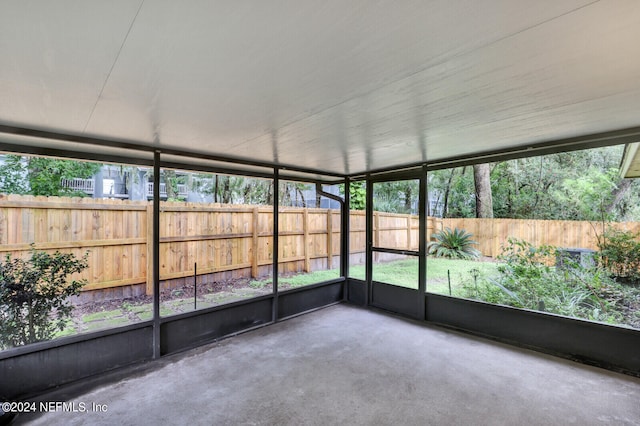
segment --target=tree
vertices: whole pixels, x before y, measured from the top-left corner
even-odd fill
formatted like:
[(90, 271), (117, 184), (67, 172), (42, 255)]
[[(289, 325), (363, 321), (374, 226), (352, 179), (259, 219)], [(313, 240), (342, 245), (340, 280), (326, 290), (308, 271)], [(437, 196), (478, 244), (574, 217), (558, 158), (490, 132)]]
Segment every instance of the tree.
[(481, 164), (477, 164), (473, 166), (476, 204), (476, 218), (493, 218), (493, 203), (490, 176), (490, 164), (486, 163)]
[(239, 176), (235, 176), (201, 173), (193, 175), (190, 184), (190, 189), (195, 190), (203, 194), (211, 195), (214, 203), (231, 203), (269, 205), (273, 203), (273, 181), (269, 179), (263, 179)]
[(99, 171), (102, 165), (98, 163), (76, 161), (55, 159), (40, 157), (29, 157), (27, 160), (27, 178), (29, 189), (29, 194), (36, 195), (52, 196), (71, 195), (85, 195), (62, 186), (62, 179), (68, 179), (81, 178), (86, 179), (91, 177)]
[(294, 182), (282, 181), (280, 187), (280, 205), (289, 206), (298, 206), (307, 207), (307, 202), (303, 191), (315, 191), (313, 185), (299, 182)]
[(69, 296), (78, 295), (82, 286), (86, 284), (85, 280), (68, 279), (72, 274), (82, 272), (87, 266), (88, 252), (79, 260), (72, 254), (64, 254), (57, 251), (53, 254), (32, 249), (30, 260), (18, 258), (13, 259), (7, 254), (5, 262), (0, 262), (0, 348), (7, 348), (51, 339), (56, 331), (64, 329), (67, 319), (71, 314), (73, 307), (68, 300)]
[(165, 188), (167, 196), (167, 200), (174, 201), (178, 200), (178, 193), (179, 195), (178, 186), (178, 178), (176, 174), (175, 170), (167, 169), (162, 170), (162, 176), (165, 184)]
[(567, 211), (565, 212), (569, 219), (598, 221), (603, 219), (610, 220), (605, 210), (605, 206), (609, 204), (616, 188), (615, 182), (617, 173), (615, 170), (604, 171), (591, 169), (588, 173), (572, 179), (565, 179), (557, 190), (558, 196), (565, 199), (564, 205)]
[(417, 200), (419, 191), (419, 184), (418, 180), (413, 179), (409, 180), (404, 180), (378, 183), (374, 184), (374, 192), (373, 196), (374, 202), (373, 210), (395, 213), (417, 213), (414, 208), (415, 201)]
[(11, 194), (24, 194), (28, 193), (27, 171), (26, 164), (20, 156), (14, 155), (6, 155), (4, 161), (0, 166), (0, 192)]
[(610, 215), (613, 214), (616, 208), (621, 202), (629, 191), (634, 180), (626, 178), (621, 181), (618, 184), (615, 188), (612, 193), (609, 201), (605, 207), (605, 212)]
[[(354, 181), (349, 183), (350, 207), (349, 205), (350, 210), (365, 210), (366, 206), (366, 185), (365, 181)], [(344, 195), (344, 187), (342, 184), (340, 187), (340, 194)]]
[[(616, 221), (635, 220), (640, 219), (640, 180), (624, 180), (618, 176), (619, 163), (622, 153), (622, 145), (525, 158), (489, 164), (490, 174), (492, 209), (494, 217), (563, 220), (599, 220), (603, 218)], [(428, 186), (430, 195), (442, 197), (444, 202), (443, 217), (474, 217), (477, 212), (477, 191), (475, 179), (468, 171), (469, 167), (428, 172)]]
[(475, 209), (475, 203), (472, 191), (469, 189), (472, 184), (470, 175), (467, 171), (468, 167), (460, 167), (429, 172), (427, 176), (427, 182), (430, 204), (432, 203), (437, 206), (442, 205), (441, 213), (443, 218), (452, 217), (469, 217)]
[(447, 181), (446, 188), (444, 192), (443, 209), (443, 217), (446, 217), (446, 212), (448, 211), (449, 197), (450, 194), (454, 176), (457, 169), (451, 169), (449, 177)]
[(91, 177), (99, 171), (102, 165), (97, 163), (85, 162), (38, 157), (23, 157), (15, 155), (6, 155), (3, 163), (0, 167), (0, 191), (6, 193), (51, 196), (71, 195), (84, 196), (84, 194), (62, 186), (62, 179), (71, 180), (75, 178), (81, 178), (86, 179)]

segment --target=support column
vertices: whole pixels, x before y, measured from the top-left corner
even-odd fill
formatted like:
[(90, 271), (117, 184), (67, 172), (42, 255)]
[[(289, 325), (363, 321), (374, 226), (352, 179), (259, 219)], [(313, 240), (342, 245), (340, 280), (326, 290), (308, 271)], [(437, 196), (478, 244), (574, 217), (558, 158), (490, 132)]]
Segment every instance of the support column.
[(419, 275), (419, 292), (418, 290), (419, 298), (418, 303), (420, 304), (417, 312), (421, 319), (426, 319), (426, 313), (425, 309), (426, 299), (426, 274), (427, 262), (426, 258), (427, 252), (427, 211), (428, 201), (427, 178), (426, 168), (423, 168), (420, 178), (419, 185), (419, 263), (418, 267)]
[(160, 151), (154, 151), (154, 176), (153, 219), (152, 217), (153, 225), (153, 299), (153, 358), (156, 359), (161, 356), (160, 327), (160, 233), (160, 225), (159, 221), (160, 211)]
[(273, 210), (273, 264), (272, 268), (273, 298), (272, 322), (276, 322), (278, 317), (278, 274), (279, 252), (279, 202), (280, 198), (279, 179), (279, 169), (275, 167), (274, 172), (273, 186), (274, 190), (273, 203), (274, 201)]

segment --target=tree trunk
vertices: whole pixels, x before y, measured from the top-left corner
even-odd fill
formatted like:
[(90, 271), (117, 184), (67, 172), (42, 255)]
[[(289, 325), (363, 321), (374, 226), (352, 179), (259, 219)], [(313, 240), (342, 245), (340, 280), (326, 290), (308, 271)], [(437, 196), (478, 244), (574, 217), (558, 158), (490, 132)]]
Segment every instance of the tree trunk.
[(226, 176), (224, 181), (223, 188), (222, 203), (226, 204), (230, 204), (231, 202), (232, 196), (230, 186), (230, 177)]
[(605, 208), (606, 214), (611, 214), (614, 210), (617, 204), (621, 201), (624, 196), (628, 191), (632, 183), (632, 179), (623, 179), (615, 188), (612, 193), (613, 197), (609, 203)]
[(267, 191), (266, 205), (273, 205), (274, 201), (273, 200), (273, 181), (269, 181)]
[(306, 208), (307, 206), (305, 198), (303, 193), (300, 187), (296, 186), (295, 190), (297, 195), (296, 196), (296, 207), (298, 204), (297, 199), (298, 195), (300, 196), (302, 207)]
[(451, 169), (451, 173), (448, 180), (444, 195), (443, 206), (441, 217), (446, 218), (447, 217), (449, 196), (452, 182), (456, 169), (454, 168), (455, 169)]
[(410, 214), (412, 210), (412, 189), (410, 185), (410, 182), (407, 182), (407, 186), (404, 190), (405, 201), (404, 210), (405, 208), (405, 213)]
[(177, 198), (176, 183), (176, 174), (174, 170), (165, 170), (164, 173), (165, 188), (168, 200), (174, 200)]
[(492, 193), (490, 179), (490, 164), (486, 163), (484, 164), (478, 164), (473, 166), (474, 174), (474, 180), (476, 200), (476, 218), (493, 218)]

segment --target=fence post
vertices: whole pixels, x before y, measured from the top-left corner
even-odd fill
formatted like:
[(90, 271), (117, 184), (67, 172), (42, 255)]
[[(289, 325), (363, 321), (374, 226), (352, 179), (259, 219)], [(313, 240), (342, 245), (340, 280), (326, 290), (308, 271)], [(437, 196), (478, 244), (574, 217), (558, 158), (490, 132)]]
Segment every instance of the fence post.
[(406, 219), (407, 223), (407, 250), (412, 250), (411, 233), (412, 222), (412, 218), (411, 214), (409, 214)]
[(311, 272), (310, 261), (310, 255), (308, 246), (309, 242), (308, 239), (309, 235), (308, 228), (308, 209), (304, 207), (303, 212), (303, 230), (304, 252), (304, 269), (306, 273)]
[(148, 203), (146, 209), (146, 222), (147, 226), (146, 233), (146, 258), (147, 262), (146, 273), (146, 295), (150, 296), (153, 295), (153, 273), (152, 275), (153, 267), (153, 204)]
[(332, 233), (333, 235), (332, 222), (333, 214), (331, 209), (328, 209), (327, 212), (327, 269), (332, 269), (332, 260), (333, 256), (332, 247)]
[(252, 249), (252, 278), (258, 278), (258, 237), (259, 215), (259, 208), (254, 206), (252, 215), (253, 223)]

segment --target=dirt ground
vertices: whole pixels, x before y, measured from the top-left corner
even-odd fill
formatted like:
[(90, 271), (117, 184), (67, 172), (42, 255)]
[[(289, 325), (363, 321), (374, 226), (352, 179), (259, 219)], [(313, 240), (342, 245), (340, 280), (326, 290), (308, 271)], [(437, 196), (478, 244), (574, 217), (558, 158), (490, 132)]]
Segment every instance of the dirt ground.
[[(92, 313), (120, 309), (124, 302), (133, 305), (141, 305), (153, 302), (153, 297), (148, 295), (134, 297), (117, 299), (105, 301), (84, 303), (75, 305), (74, 316), (80, 316)], [(245, 278), (235, 279), (222, 280), (210, 283), (197, 285), (197, 297), (201, 297), (207, 294), (223, 292), (231, 292), (235, 290), (246, 288), (250, 288), (248, 279)], [(187, 285), (182, 287), (172, 289), (162, 290), (160, 294), (160, 301), (164, 302), (179, 299), (189, 299), (194, 297), (194, 285)]]

